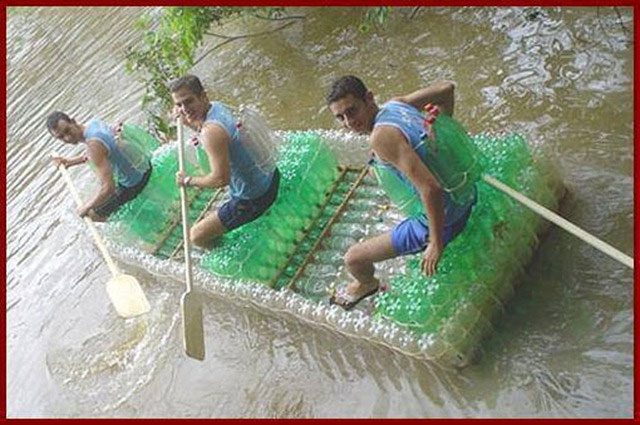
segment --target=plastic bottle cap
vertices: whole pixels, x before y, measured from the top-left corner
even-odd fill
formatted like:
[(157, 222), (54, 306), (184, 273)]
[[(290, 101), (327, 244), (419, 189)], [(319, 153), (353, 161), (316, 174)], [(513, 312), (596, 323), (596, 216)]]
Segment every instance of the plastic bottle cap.
[(428, 103), (424, 108), (429, 114), (433, 114), (437, 112), (438, 110), (437, 106), (430, 103)]

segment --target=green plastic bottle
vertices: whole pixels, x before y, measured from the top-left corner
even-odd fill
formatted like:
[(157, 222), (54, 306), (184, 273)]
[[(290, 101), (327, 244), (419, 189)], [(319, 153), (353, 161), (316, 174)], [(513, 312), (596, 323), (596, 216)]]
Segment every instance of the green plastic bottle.
[(425, 131), (422, 138), (425, 143), (427, 152), (424, 160), (429, 169), (434, 175), (444, 190), (450, 193), (454, 202), (461, 204), (467, 204), (474, 195), (474, 183), (479, 180), (482, 172), (481, 159), (481, 154), (461, 124), (451, 117), (445, 114), (440, 114), (438, 107), (429, 103), (424, 107), (427, 114), (424, 122), (425, 126)]
[(143, 128), (134, 124), (125, 123), (122, 127), (121, 138), (136, 145), (141, 150), (149, 154), (160, 146), (159, 142)]
[(390, 170), (388, 166), (374, 162), (372, 165), (372, 169), (379, 183), (384, 189), (387, 194), (396, 207), (404, 214), (408, 217), (416, 217), (424, 213), (424, 208), (421, 199), (412, 187), (408, 185), (396, 174)]

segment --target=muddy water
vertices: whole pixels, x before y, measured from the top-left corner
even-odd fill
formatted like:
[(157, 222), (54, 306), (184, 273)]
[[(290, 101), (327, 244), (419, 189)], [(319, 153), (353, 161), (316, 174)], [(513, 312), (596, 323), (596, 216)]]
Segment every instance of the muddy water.
[[(133, 24), (144, 8), (19, 8), (8, 11), (7, 29), (7, 414), (11, 417), (529, 417), (630, 417), (633, 413), (633, 272), (556, 227), (542, 242), (493, 336), (484, 342), (479, 362), (461, 371), (446, 370), (337, 335), (212, 298), (206, 302), (207, 360), (200, 364), (182, 354), (178, 307), (183, 284), (136, 269), (126, 269), (139, 279), (152, 304), (152, 313), (144, 320), (123, 321), (115, 315), (103, 290), (110, 273), (78, 218), (62, 181), (44, 157), (53, 149), (66, 154), (77, 152), (51, 139), (43, 123), (49, 111), (61, 108), (82, 121), (95, 115), (112, 122), (123, 117), (142, 124), (141, 85), (123, 71), (124, 48), (141, 39)], [(633, 18), (630, 8), (429, 8), (397, 10), (386, 27), (364, 34), (357, 31), (363, 10), (347, 8), (296, 9), (290, 13), (306, 16), (284, 30), (263, 37), (239, 39), (206, 56), (195, 68), (214, 98), (234, 104), (255, 103), (276, 129), (332, 128), (336, 127), (322, 100), (331, 79), (350, 72), (362, 76), (380, 102), (442, 78), (456, 81), (456, 114), (472, 132), (507, 129), (522, 131), (533, 145), (556, 164), (570, 193), (561, 210), (565, 217), (632, 256), (633, 252)], [(212, 32), (234, 36), (274, 28), (278, 23), (236, 21)], [(73, 176), (89, 190), (90, 171), (76, 169)], [(209, 46), (221, 41), (208, 37)]]

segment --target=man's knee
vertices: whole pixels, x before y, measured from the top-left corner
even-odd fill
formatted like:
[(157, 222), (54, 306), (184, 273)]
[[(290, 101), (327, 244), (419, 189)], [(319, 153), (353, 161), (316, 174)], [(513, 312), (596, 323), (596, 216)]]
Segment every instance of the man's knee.
[(343, 257), (345, 265), (349, 268), (357, 266), (363, 263), (363, 259), (359, 249), (358, 245), (354, 245), (349, 248)]
[(87, 215), (92, 221), (97, 222), (106, 222), (108, 218), (108, 216), (98, 215), (100, 214), (96, 213), (93, 209), (91, 211), (90, 209)]
[(191, 243), (199, 247), (207, 247), (210, 238), (207, 238), (207, 235), (202, 232), (198, 227), (194, 227), (190, 229), (190, 239)]
[(197, 224), (190, 229), (190, 241), (195, 245), (202, 248), (211, 248), (216, 239), (220, 237), (223, 232), (221, 228), (219, 232), (217, 228), (211, 229), (205, 226)]

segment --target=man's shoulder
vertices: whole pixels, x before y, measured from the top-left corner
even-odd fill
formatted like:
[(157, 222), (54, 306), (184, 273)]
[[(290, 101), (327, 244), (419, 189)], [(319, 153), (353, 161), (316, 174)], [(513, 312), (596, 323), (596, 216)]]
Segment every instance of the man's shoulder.
[(103, 120), (97, 117), (94, 117), (88, 120), (86, 125), (88, 129), (101, 130), (99, 129), (107, 128), (109, 127), (107, 123)]
[(231, 113), (231, 107), (223, 102), (217, 101), (213, 101), (209, 103), (210, 108), (207, 114), (207, 119), (212, 119), (214, 120), (225, 114)]
[(98, 137), (93, 136), (86, 139), (85, 143), (87, 147), (87, 150), (92, 158), (96, 159), (100, 157), (109, 157), (110, 150), (103, 140)]
[(229, 133), (227, 129), (221, 122), (217, 121), (205, 121), (202, 126), (200, 133), (202, 137), (202, 141), (209, 144), (214, 144), (223, 142), (227, 142), (230, 137)]
[(393, 145), (398, 141), (407, 141), (402, 131), (396, 126), (390, 125), (382, 124), (375, 127), (372, 131), (369, 137), (370, 142), (372, 147), (389, 145)]
[(420, 115), (420, 111), (416, 109), (413, 105), (395, 99), (391, 99), (383, 104), (380, 108), (376, 117), (376, 122), (381, 121), (386, 119), (394, 121), (398, 118), (412, 117)]
[(87, 138), (91, 137), (92, 138), (101, 138), (100, 136), (106, 135), (110, 135), (112, 132), (110, 126), (105, 122), (97, 118), (93, 118), (87, 121), (86, 127), (85, 134)]

